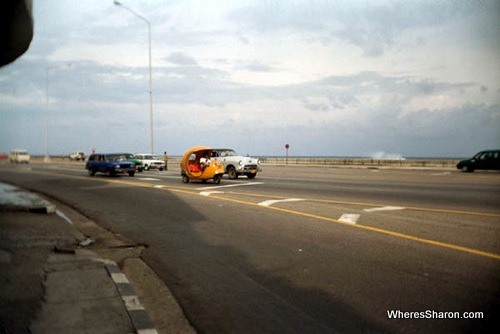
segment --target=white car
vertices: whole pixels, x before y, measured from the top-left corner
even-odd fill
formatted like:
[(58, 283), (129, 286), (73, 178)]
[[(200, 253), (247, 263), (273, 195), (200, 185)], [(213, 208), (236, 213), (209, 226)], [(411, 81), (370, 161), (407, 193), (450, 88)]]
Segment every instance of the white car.
[(224, 166), (225, 173), (229, 174), (228, 175), (229, 179), (236, 179), (240, 175), (246, 175), (250, 179), (256, 178), (257, 172), (261, 171), (259, 159), (251, 157), (238, 155), (234, 150), (230, 149), (218, 149), (213, 149), (212, 155), (212, 159), (215, 159), (221, 162)]
[(135, 158), (139, 160), (143, 163), (144, 167), (145, 170), (156, 169), (160, 170), (158, 171), (162, 171), (164, 170), (166, 165), (165, 161), (160, 160), (155, 157), (154, 155), (150, 154), (135, 154)]

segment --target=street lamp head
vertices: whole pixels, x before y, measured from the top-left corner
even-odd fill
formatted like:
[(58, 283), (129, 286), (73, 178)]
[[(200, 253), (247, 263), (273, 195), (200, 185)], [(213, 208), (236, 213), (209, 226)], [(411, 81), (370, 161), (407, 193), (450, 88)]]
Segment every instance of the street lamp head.
[(118, 1), (114, 0), (113, 3), (118, 6), (119, 6), (123, 5)]

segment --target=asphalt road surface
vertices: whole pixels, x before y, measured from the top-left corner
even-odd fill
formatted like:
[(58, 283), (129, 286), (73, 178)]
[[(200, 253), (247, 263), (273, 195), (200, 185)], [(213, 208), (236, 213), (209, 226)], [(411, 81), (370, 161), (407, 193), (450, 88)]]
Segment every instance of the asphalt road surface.
[(88, 176), (82, 165), (39, 164), (21, 165), (1, 164), (0, 180), (43, 193), (73, 207), (105, 228), (148, 246), (142, 258), (171, 289), (192, 325), (199, 331), (205, 333), (461, 333), (498, 332), (500, 277), (500, 172), (463, 173), (456, 171), (421, 170), (349, 169), (319, 167), (268, 166), (254, 179), (222, 180), (221, 184), (194, 182), (182, 184), (178, 169), (163, 172), (153, 171), (137, 173), (135, 177)]

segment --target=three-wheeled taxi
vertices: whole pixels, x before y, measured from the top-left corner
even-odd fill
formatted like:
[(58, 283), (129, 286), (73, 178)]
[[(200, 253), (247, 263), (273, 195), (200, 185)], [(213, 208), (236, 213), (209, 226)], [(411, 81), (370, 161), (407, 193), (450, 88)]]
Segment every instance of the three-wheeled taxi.
[(188, 183), (191, 179), (200, 180), (204, 182), (212, 178), (215, 184), (219, 184), (224, 173), (224, 166), (217, 160), (212, 160), (211, 156), (212, 154), (212, 148), (204, 146), (197, 146), (191, 148), (184, 153), (181, 162), (181, 174), (183, 183)]

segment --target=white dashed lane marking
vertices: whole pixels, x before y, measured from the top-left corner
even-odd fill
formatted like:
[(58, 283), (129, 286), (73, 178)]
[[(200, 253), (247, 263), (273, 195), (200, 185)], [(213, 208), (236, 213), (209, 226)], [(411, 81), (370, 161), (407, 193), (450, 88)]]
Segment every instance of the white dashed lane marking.
[(222, 194), (225, 192), (221, 191), (203, 191), (199, 193), (200, 195), (208, 197), (209, 196), (212, 194)]
[(249, 182), (247, 183), (238, 183), (226, 185), (216, 186), (211, 186), (200, 188), (198, 189), (201, 190), (205, 190), (223, 188), (234, 187), (249, 186), (265, 184), (262, 182)]
[(405, 208), (406, 207), (388, 206), (384, 206), (386, 207), (381, 207), (366, 209), (364, 209), (365, 212), (369, 212), (386, 211), (391, 211), (404, 210)]
[(275, 200), (269, 200), (258, 203), (259, 205), (264, 206), (270, 206), (277, 203), (286, 202), (290, 202), (303, 201), (303, 199), (291, 198), (287, 199)]
[(338, 220), (341, 222), (353, 224), (356, 224), (361, 215), (358, 214), (343, 214)]

